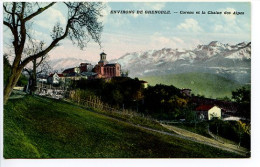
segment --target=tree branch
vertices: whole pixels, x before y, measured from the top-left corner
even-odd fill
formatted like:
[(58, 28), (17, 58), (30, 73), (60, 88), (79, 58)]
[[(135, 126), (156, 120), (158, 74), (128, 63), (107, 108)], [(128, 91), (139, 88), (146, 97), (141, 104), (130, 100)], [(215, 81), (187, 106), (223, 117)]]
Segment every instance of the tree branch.
[(6, 25), (9, 29), (10, 27), (10, 29), (14, 36), (14, 31), (12, 25), (9, 23), (5, 21), (3, 21), (4, 25)]
[(38, 15), (49, 8), (55, 4), (55, 2), (53, 2), (48, 5), (42, 8), (40, 8), (34, 13), (33, 13), (24, 19), (24, 23), (25, 22), (29, 20)]
[[(16, 5), (14, 6), (15, 8), (12, 9), (12, 12), (8, 11), (5, 5), (3, 5), (3, 7), (4, 11), (12, 16), (14, 15), (12, 14), (15, 14), (21, 21), (21, 15), (17, 14), (19, 13), (14, 12), (15, 9), (16, 11)], [(13, 11), (14, 13), (12, 13)]]
[(22, 69), (27, 72), (29, 75), (30, 77), (32, 75), (31, 71), (26, 68)]
[(64, 33), (61, 37), (57, 38), (54, 40), (53, 41), (46, 49), (34, 55), (28, 57), (21, 62), (20, 67), (21, 68), (25, 67), (29, 62), (42, 56), (46, 55), (49, 51), (53, 49), (59, 41), (65, 38), (68, 34), (69, 29), (70, 27), (71, 21), (69, 18), (67, 25), (66, 24), (66, 29)]
[(3, 5), (3, 8), (5, 12), (11, 15), (13, 14), (9, 11), (7, 9), (5, 5)]
[(27, 32), (26, 31), (25, 22), (22, 18), (21, 16), (21, 22), (20, 20), (21, 24), (20, 29), (21, 41), (19, 45), (19, 52), (22, 53), (23, 51), (26, 40), (26, 36)]
[(12, 14), (12, 22), (14, 23), (12, 23), (15, 29), (16, 26), (15, 21), (15, 14), (16, 6), (16, 2), (13, 2), (12, 11), (11, 16)]
[(23, 19), (25, 7), (26, 3), (24, 2), (22, 2), (22, 9), (20, 15), (20, 19), (22, 20)]
[(36, 63), (36, 68), (39, 67), (39, 66), (42, 62), (44, 60), (44, 56), (41, 56), (41, 58), (40, 62)]

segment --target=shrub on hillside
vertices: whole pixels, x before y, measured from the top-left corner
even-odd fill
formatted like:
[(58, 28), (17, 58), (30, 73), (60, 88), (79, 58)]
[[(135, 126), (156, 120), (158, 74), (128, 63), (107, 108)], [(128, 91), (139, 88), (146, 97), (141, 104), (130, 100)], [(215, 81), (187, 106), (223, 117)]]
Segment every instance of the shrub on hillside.
[(220, 136), (233, 141), (244, 147), (249, 148), (250, 148), (250, 124), (248, 123), (244, 123), (240, 121), (224, 121), (217, 119), (211, 119), (213, 120), (209, 122), (209, 127), (212, 132)]
[(148, 112), (149, 113), (160, 117), (163, 116), (163, 119), (175, 119), (181, 117), (183, 117), (185, 112), (184, 111), (188, 106), (188, 99), (186, 98), (181, 94), (179, 89), (173, 86), (170, 86), (158, 84), (160, 85), (150, 86), (144, 91), (144, 104), (145, 108)]

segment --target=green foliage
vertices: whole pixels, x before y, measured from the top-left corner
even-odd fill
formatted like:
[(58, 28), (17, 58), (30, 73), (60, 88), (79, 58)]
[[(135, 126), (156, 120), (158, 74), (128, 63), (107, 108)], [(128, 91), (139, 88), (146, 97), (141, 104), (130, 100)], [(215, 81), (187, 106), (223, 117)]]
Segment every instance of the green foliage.
[(174, 74), (166, 75), (154, 76), (150, 76), (139, 78), (146, 81), (151, 85), (162, 84), (169, 85), (173, 85), (178, 88), (189, 88), (191, 89), (193, 94), (196, 94), (203, 95), (206, 97), (217, 98), (221, 98), (226, 97), (231, 98), (232, 95), (231, 92), (242, 85), (236, 82), (220, 76), (219, 75), (204, 73), (183, 73), (181, 74)]
[(22, 73), (17, 83), (18, 86), (23, 86), (27, 85), (28, 81), (28, 78), (24, 75)]
[(250, 101), (251, 98), (250, 97), (251, 93), (250, 88), (242, 87), (243, 88), (239, 88), (232, 92), (232, 99), (236, 101), (238, 103), (250, 103), (251, 99)]
[[(3, 61), (4, 67), (4, 85), (6, 85), (10, 76), (11, 76), (11, 65), (8, 59), (8, 55), (4, 55), (4, 63)], [(17, 83), (17, 86), (23, 86), (27, 85), (28, 79), (22, 74), (19, 79)]]
[(184, 111), (187, 106), (188, 100), (183, 97), (182, 96), (179, 89), (173, 86), (170, 86), (158, 84), (160, 85), (150, 86), (144, 91), (144, 106), (147, 112), (157, 118), (162, 119), (175, 119), (183, 115)]
[(114, 100), (116, 103), (121, 104), (122, 104), (124, 99), (123, 98), (123, 94), (118, 90), (114, 90), (116, 91), (113, 91), (111, 96)]
[(250, 148), (250, 135), (248, 129), (249, 124), (241, 123), (241, 121), (224, 121), (217, 119), (212, 119), (209, 123), (209, 127), (211, 131), (220, 136), (227, 139), (231, 140), (235, 142), (240, 143), (241, 146), (248, 148)]
[(226, 95), (225, 97), (219, 98), (217, 98), (217, 100), (230, 101), (232, 100), (228, 97)]
[(196, 112), (193, 112), (195, 111), (190, 108), (188, 108), (184, 110), (184, 115), (185, 113), (184, 117), (186, 122), (191, 123), (197, 123), (199, 120), (198, 116)]
[(102, 101), (103, 101), (110, 104), (110, 105), (121, 106), (124, 104), (124, 106), (130, 108), (136, 106), (136, 103), (139, 103), (143, 95), (143, 89), (141, 84), (137, 78), (136, 79), (132, 79), (127, 77), (122, 77), (118, 78), (113, 78), (109, 81), (103, 80), (105, 79), (85, 80), (76, 81), (72, 84), (72, 88), (77, 89), (75, 88), (79, 88), (82, 90), (86, 90), (89, 92), (93, 92), (96, 96), (101, 97)]
[(251, 91), (250, 87), (246, 88), (248, 87), (243, 87), (241, 88), (240, 88), (232, 92), (232, 99), (236, 101), (237, 102), (239, 106), (238, 110), (238, 114), (243, 117), (249, 118), (250, 120), (251, 110)]
[(162, 85), (150, 86), (146, 89), (144, 89), (138, 78), (133, 79), (126, 77), (121, 77), (119, 78), (113, 78), (108, 81), (102, 79), (92, 80), (82, 80), (74, 82), (73, 87), (76, 88), (80, 88), (81, 92), (87, 91), (88, 94), (93, 94), (98, 97), (100, 97), (102, 101), (109, 104), (120, 108), (131, 109), (146, 114), (150, 115), (158, 119), (172, 119), (183, 118), (185, 117), (184, 112), (188, 106), (188, 99), (183, 97), (179, 89), (173, 86)]
[(4, 85), (6, 85), (9, 77), (10, 77), (11, 73), (11, 66), (8, 59), (7, 55), (4, 55), (4, 59), (3, 63), (4, 67)]
[(78, 89), (77, 88), (76, 93), (78, 96), (77, 98), (82, 99), (87, 99), (89, 97), (93, 97), (97, 98), (97, 97), (94, 93), (94, 92), (88, 90), (84, 90)]
[(9, 100), (4, 109), (4, 157), (7, 158), (144, 158), (159, 158), (180, 157), (184, 158), (209, 157), (240, 157), (232, 153), (225, 152), (218, 149), (201, 144), (145, 130), (143, 130), (127, 124), (64, 102), (52, 99), (27, 96), (23, 99)]

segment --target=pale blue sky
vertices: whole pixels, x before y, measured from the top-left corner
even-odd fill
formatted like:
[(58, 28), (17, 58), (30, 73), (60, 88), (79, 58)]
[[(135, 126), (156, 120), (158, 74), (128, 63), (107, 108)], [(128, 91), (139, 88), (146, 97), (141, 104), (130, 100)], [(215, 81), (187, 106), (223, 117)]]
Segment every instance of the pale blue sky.
[[(107, 58), (110, 59), (118, 58), (128, 52), (141, 51), (165, 48), (180, 48), (190, 49), (194, 48), (199, 44), (207, 44), (212, 41), (216, 40), (225, 43), (235, 44), (244, 41), (251, 41), (251, 20), (250, 3), (244, 2), (237, 3), (233, 2), (229, 3), (225, 2), (214, 3), (198, 2), (182, 2), (143, 3), (137, 2), (133, 3), (119, 2), (111, 2), (106, 4), (106, 8), (102, 19), (104, 26), (104, 30), (102, 34), (102, 48), (100, 49), (99, 45), (91, 41), (86, 49), (82, 51), (67, 40), (62, 41), (60, 46), (49, 52), (52, 59), (56, 58), (75, 57), (92, 61), (97, 61), (99, 58), (99, 53), (104, 50), (108, 54)], [(32, 33), (38, 40), (44, 40), (47, 44), (51, 41), (50, 33), (54, 24), (58, 21), (64, 26), (66, 22), (66, 11), (62, 3), (57, 3), (50, 9), (41, 15), (36, 17), (32, 26), (36, 30)], [(114, 14), (110, 14), (110, 10), (168, 10), (172, 13), (168, 15), (160, 15)], [(232, 12), (235, 11), (244, 12), (244, 15), (211, 15), (207, 14), (203, 15), (190, 14), (182, 15), (178, 13), (181, 11), (228, 11)], [(4, 29), (4, 44), (9, 43), (8, 34), (8, 30)], [(5, 46), (5, 51), (7, 50)]]

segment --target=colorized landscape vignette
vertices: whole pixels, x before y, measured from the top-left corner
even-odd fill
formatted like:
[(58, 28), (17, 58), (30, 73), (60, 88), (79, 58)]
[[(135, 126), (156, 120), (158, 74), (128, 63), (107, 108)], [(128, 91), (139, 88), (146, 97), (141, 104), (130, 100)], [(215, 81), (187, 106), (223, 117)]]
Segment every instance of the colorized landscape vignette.
[(149, 3), (119, 2), (100, 3), (96, 2), (3, 2), (4, 51), (3, 55), (4, 93), (4, 159), (33, 158), (249, 158), (251, 147), (251, 98), (251, 26), (250, 3), (246, 2), (218, 3), (196, 2), (153, 2)]

